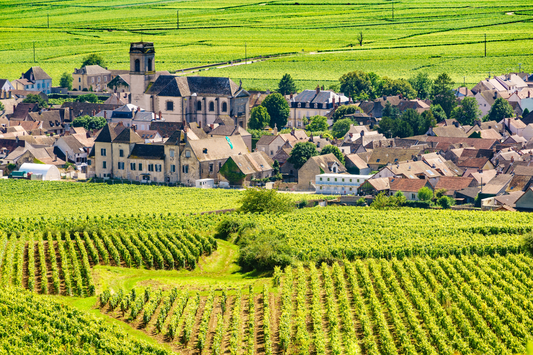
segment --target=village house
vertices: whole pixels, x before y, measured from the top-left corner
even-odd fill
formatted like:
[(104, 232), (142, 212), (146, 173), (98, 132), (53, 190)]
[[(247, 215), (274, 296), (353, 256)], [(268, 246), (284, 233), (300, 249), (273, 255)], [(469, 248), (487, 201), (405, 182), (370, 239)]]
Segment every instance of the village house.
[(16, 90), (35, 91), (39, 92), (41, 91), (45, 94), (50, 94), (52, 85), (52, 78), (38, 66), (30, 68), (26, 73), (22, 73), (21, 78), (13, 81), (12, 83)]
[(79, 69), (75, 68), (74, 72), (72, 73), (73, 83), (72, 82), (73, 89), (80, 91), (92, 91), (99, 92), (107, 90), (107, 83), (112, 80), (111, 72), (105, 68), (98, 65), (88, 65)]
[(426, 187), (432, 190), (434, 189), (429, 182), (429, 180), (421, 179), (392, 178), (390, 181), (390, 188), (389, 193), (391, 196), (400, 191), (403, 193), (407, 200), (412, 201), (419, 201), (418, 192), (421, 188)]
[(311, 157), (307, 161), (298, 171), (298, 186), (300, 189), (315, 190), (314, 183), (317, 175), (324, 174), (343, 174), (347, 173), (347, 170), (343, 164), (336, 158), (333, 153)]
[(264, 135), (256, 142), (256, 151), (261, 152), (265, 152), (269, 157), (273, 158), (285, 143), (285, 140), (279, 135)]
[(386, 166), (373, 176), (373, 178), (394, 177), (401, 177), (407, 179), (421, 179), (432, 178), (436, 177), (441, 176), (436, 170), (429, 166), (423, 161), (406, 161), (402, 162), (399, 162), (392, 164)]
[(369, 159), (367, 163), (372, 171), (376, 171), (380, 169), (388, 164), (396, 164), (400, 162), (405, 161), (411, 160), (417, 156), (420, 152), (420, 149), (389, 148), (385, 148), (381, 147), (373, 150)]
[(273, 173), (273, 161), (264, 151), (250, 153), (231, 155), (222, 166), (220, 169), (220, 175), (232, 185), (242, 185), (251, 181), (251, 179), (262, 179), (271, 177)]
[[(290, 107), (290, 116), (288, 120), (287, 126), (295, 128), (303, 128), (303, 119), (312, 117), (317, 115), (326, 116), (340, 105), (347, 105), (350, 99), (343, 94), (338, 94), (332, 91), (326, 90), (321, 90), (319, 86), (314, 90), (305, 90), (290, 99), (289, 103)], [(328, 120), (328, 124), (333, 124), (333, 120)]]
[(340, 174), (318, 174), (315, 179), (315, 188), (317, 194), (331, 194), (335, 195), (339, 194), (343, 195), (352, 194), (358, 194), (358, 188), (367, 180), (372, 176), (370, 175), (362, 175)]
[(359, 189), (360, 194), (368, 195), (372, 195), (374, 196), (382, 192), (388, 194), (390, 190), (390, 181), (393, 179), (389, 177), (380, 178), (376, 178), (372, 177), (364, 182)]
[(15, 89), (13, 85), (6, 79), (0, 79), (0, 100), (5, 99), (10, 99), (12, 96), (11, 91)]

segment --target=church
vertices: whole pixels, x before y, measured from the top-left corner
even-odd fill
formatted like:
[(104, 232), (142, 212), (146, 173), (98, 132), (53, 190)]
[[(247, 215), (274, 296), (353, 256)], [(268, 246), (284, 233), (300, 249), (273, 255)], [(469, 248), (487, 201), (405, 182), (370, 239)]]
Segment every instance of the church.
[(249, 102), (250, 94), (240, 86), (228, 78), (216, 77), (157, 75), (155, 69), (155, 51), (154, 44), (150, 42), (139, 42), (130, 44), (130, 103), (151, 112), (155, 112), (158, 117), (168, 122), (195, 122), (201, 127), (212, 124), (219, 118), (232, 119), (235, 125), (246, 129), (249, 117)]

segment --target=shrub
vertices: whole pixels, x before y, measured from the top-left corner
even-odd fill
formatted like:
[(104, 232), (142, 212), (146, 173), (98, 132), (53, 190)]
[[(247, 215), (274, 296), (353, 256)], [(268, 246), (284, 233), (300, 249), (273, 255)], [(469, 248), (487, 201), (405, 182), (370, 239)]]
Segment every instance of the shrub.
[(259, 271), (267, 271), (272, 270), (277, 266), (284, 268), (295, 261), (290, 248), (284, 240), (287, 236), (280, 233), (276, 230), (271, 229), (260, 232), (260, 233), (248, 236), (242, 239), (240, 243), (241, 248), (239, 258), (239, 264), (245, 271), (255, 269)]
[(356, 205), (357, 203), (357, 206), (361, 206), (362, 207), (367, 205), (365, 198), (361, 197), (358, 201), (357, 199)]
[(432, 199), (433, 195), (433, 191), (429, 188), (425, 186), (418, 190), (418, 196), (419, 200), (424, 201), (428, 201)]
[(238, 210), (239, 212), (248, 213), (283, 213), (288, 212), (294, 209), (294, 205), (290, 198), (279, 193), (275, 190), (270, 190), (254, 188), (250, 188), (245, 190), (243, 198), (240, 200), (241, 206)]
[(448, 209), (452, 206), (455, 205), (455, 201), (453, 198), (446, 196), (440, 196), (442, 197), (438, 198), (437, 203), (439, 205), (444, 209)]
[(533, 231), (530, 232), (524, 236), (524, 244), (527, 250), (529, 250), (529, 252), (533, 254)]

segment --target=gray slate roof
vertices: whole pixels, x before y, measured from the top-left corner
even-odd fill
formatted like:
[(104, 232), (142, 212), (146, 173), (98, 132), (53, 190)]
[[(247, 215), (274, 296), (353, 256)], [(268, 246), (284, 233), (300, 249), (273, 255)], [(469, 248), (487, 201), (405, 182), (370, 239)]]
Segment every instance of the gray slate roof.
[(34, 81), (35, 80), (52, 80), (52, 79), (43, 69), (38, 66), (34, 66), (36, 67), (31, 67), (27, 72), (23, 74), (23, 78), (31, 81), (31, 74), (33, 74)]
[(129, 157), (129, 159), (136, 159), (159, 160), (163, 160), (165, 156), (164, 151), (164, 145), (144, 144), (136, 144)]
[(221, 77), (202, 77), (198, 76), (184, 77), (180, 77), (169, 75), (160, 75), (151, 87), (146, 92), (146, 94), (170, 97), (187, 97), (195, 93), (201, 96), (235, 96), (239, 91), (240, 87), (230, 79)]

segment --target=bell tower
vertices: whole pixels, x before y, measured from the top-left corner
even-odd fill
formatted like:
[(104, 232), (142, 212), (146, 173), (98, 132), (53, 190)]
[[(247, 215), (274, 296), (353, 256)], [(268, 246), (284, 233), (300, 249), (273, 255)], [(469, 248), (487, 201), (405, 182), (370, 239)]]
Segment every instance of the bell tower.
[(149, 105), (144, 93), (148, 87), (149, 83), (155, 81), (156, 74), (155, 69), (155, 53), (154, 44), (151, 42), (138, 42), (130, 44), (130, 88), (131, 98), (130, 103), (147, 110), (149, 109)]

